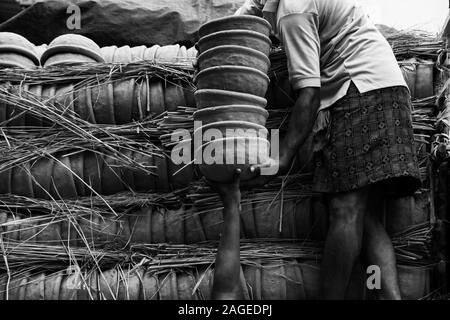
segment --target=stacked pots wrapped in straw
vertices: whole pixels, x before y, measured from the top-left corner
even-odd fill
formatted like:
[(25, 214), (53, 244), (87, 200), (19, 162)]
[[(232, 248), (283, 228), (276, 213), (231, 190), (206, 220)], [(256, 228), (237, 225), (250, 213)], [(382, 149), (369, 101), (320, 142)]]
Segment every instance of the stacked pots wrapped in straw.
[[(55, 154), (53, 158), (46, 157), (0, 173), (3, 182), (0, 186), (0, 193), (10, 193), (23, 196), (47, 199), (52, 198), (71, 198), (95, 194), (108, 195), (127, 190), (142, 192), (163, 192), (186, 187), (193, 179), (193, 169), (191, 165), (182, 170), (160, 151), (149, 157), (150, 152), (128, 152), (127, 156), (133, 161), (138, 162), (154, 171), (158, 170), (158, 175), (150, 175), (148, 170), (130, 169), (121, 167), (114, 157), (100, 154), (89, 151), (73, 153), (68, 156), (64, 154)], [(128, 78), (89, 84), (70, 82), (44, 83), (22, 82), (18, 88), (22, 97), (33, 100), (37, 99), (60, 109), (62, 113), (74, 114), (81, 119), (91, 123), (102, 125), (125, 125), (152, 117), (159, 117), (167, 111), (175, 111), (178, 106), (187, 107), (195, 107), (193, 90), (180, 80), (176, 82), (167, 79), (127, 77)], [(144, 60), (155, 63), (169, 62), (189, 65), (196, 56), (196, 50), (177, 45), (171, 46), (133, 47), (111, 47), (99, 48), (95, 42), (81, 35), (68, 34), (57, 37), (47, 46), (37, 47), (24, 38), (14, 33), (0, 33), (0, 67), (30, 69), (38, 68), (49, 69), (89, 63), (121, 63), (128, 64)], [(39, 128), (52, 126), (53, 122), (46, 121), (46, 116), (26, 111), (22, 108), (2, 101), (0, 105), (0, 122), (2, 126), (18, 130), (25, 127)]]
[(27, 69), (36, 69), (39, 65), (39, 60), (38, 55), (36, 51), (36, 47), (26, 39), (18, 34), (7, 32), (0, 32), (0, 67), (11, 67)]
[[(237, 168), (242, 169), (241, 180), (251, 179), (250, 165), (263, 163), (268, 160), (269, 152), (268, 131), (264, 128), (268, 115), (265, 109), (266, 103), (265, 96), (269, 83), (269, 79), (267, 75), (270, 65), (269, 55), (271, 44), (269, 37), (270, 31), (270, 24), (262, 18), (250, 16), (233, 16), (214, 20), (204, 25), (199, 29), (200, 39), (198, 43), (199, 53), (197, 64), (199, 71), (195, 80), (198, 90), (195, 94), (196, 103), (199, 110), (194, 115), (195, 121), (199, 121), (201, 126), (194, 131), (194, 139), (202, 138), (202, 145), (196, 149), (195, 156), (201, 172), (208, 180), (219, 182), (226, 182), (232, 179), (233, 173)], [(207, 134), (215, 132), (213, 141), (203, 141), (203, 136), (207, 130), (212, 130)], [(204, 153), (209, 150), (214, 150), (214, 161), (208, 161)]]

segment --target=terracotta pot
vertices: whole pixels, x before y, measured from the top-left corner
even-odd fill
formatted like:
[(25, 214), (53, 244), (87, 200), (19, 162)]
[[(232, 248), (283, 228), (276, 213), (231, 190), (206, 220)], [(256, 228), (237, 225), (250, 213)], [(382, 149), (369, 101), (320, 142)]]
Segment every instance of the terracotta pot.
[(164, 91), (162, 82), (160, 81), (151, 81), (149, 85), (149, 99), (150, 113), (153, 115), (158, 115), (165, 111)]
[(272, 44), (270, 38), (266, 36), (254, 31), (240, 30), (231, 30), (229, 31), (222, 31), (211, 34), (205, 37), (200, 39), (197, 45), (199, 49), (199, 53), (207, 52), (206, 51), (218, 46), (229, 45), (233, 45), (245, 47), (253, 49), (261, 52), (268, 57)]
[(106, 84), (96, 85), (90, 89), (91, 93), (91, 101), (97, 125), (98, 124), (115, 124), (114, 103), (114, 89), (112, 83), (104, 83)]
[(17, 195), (29, 197), (34, 197), (33, 187), (30, 170), (30, 164), (25, 162), (22, 166), (18, 166), (12, 169), (11, 186), (11, 193)]
[(96, 123), (93, 106), (92, 104), (91, 89), (90, 87), (83, 87), (78, 90), (74, 93), (75, 97), (74, 106), (74, 110), (77, 115), (82, 119), (91, 123)]
[(112, 195), (121, 192), (125, 190), (125, 188), (122, 183), (121, 171), (116, 160), (109, 156), (103, 156), (103, 162), (104, 162), (102, 174), (102, 195)]
[(199, 35), (201, 38), (215, 32), (227, 30), (251, 30), (262, 34), (268, 37), (270, 35), (271, 27), (270, 23), (266, 20), (262, 18), (250, 15), (238, 15), (236, 16), (230, 16), (217, 19), (211, 21), (201, 26), (199, 30)]
[(84, 196), (86, 193), (86, 187), (84, 183), (85, 179), (84, 178), (84, 154), (83, 152), (79, 152), (71, 155), (70, 158), (71, 168), (73, 172), (73, 176), (78, 196)]
[(159, 298), (159, 290), (160, 286), (159, 283), (158, 276), (148, 271), (144, 274), (142, 285), (143, 287), (141, 299), (144, 300), (158, 300)]
[(180, 244), (184, 244), (184, 219), (185, 209), (183, 205), (179, 209), (175, 210), (167, 210), (165, 217), (165, 234), (166, 232), (165, 238), (168, 243)]
[(197, 134), (205, 134), (206, 131), (215, 129), (218, 130), (223, 138), (243, 137), (247, 137), (262, 138), (267, 139), (268, 134), (268, 130), (263, 126), (251, 122), (243, 121), (222, 121), (218, 122), (215, 122), (201, 126), (194, 131), (194, 136)]
[(42, 157), (35, 162), (30, 165), (33, 178), (33, 186), (34, 194), (36, 198), (45, 199), (50, 199), (49, 191), (52, 184), (52, 176), (54, 161), (53, 159), (49, 158)]
[[(43, 127), (43, 121), (41, 116), (38, 116), (27, 112), (25, 121), (27, 126)], [(36, 99), (40, 99), (42, 95), (42, 91), (43, 89), (42, 85), (31, 85), (28, 90), (30, 90), (28, 92), (32, 97)]]
[(144, 60), (144, 54), (147, 47), (142, 45), (142, 46), (133, 47), (131, 48), (132, 60), (134, 62), (136, 62)]
[(2, 52), (1, 47), (0, 49), (0, 68), (20, 68), (29, 70), (30, 69), (34, 69), (37, 67), (34, 61), (26, 56), (25, 56), (21, 54), (9, 52)]
[(84, 152), (84, 167), (83, 174), (85, 182), (89, 186), (85, 186), (85, 190), (86, 192), (85, 196), (89, 196), (95, 194), (92, 190), (96, 192), (101, 194), (101, 184), (102, 186), (101, 179), (102, 175), (101, 174), (103, 170), (103, 162), (100, 155), (93, 152)]
[(100, 300), (113, 300), (117, 299), (118, 287), (119, 278), (119, 274), (116, 268), (104, 271), (98, 275), (99, 284)]
[(265, 109), (253, 106), (243, 105), (231, 105), (227, 106), (224, 106), (207, 108), (194, 112), (194, 119), (197, 121), (201, 121), (203, 125), (209, 124), (214, 122), (225, 121), (246, 121), (264, 126), (269, 115), (269, 114)]
[(93, 63), (98, 62), (94, 59), (86, 56), (82, 54), (74, 53), (59, 53), (59, 54), (48, 57), (45, 63), (44, 67), (58, 66), (59, 65), (73, 63)]
[(159, 47), (155, 54), (155, 61), (158, 62), (176, 62), (177, 60), (179, 50), (180, 46), (178, 45), (166, 45), (168, 46), (163, 46)]
[(115, 63), (131, 63), (132, 61), (132, 57), (131, 48), (128, 46), (124, 46), (117, 48), (114, 53), (112, 62)]
[(216, 89), (227, 90), (246, 93), (264, 97), (266, 93), (269, 83), (269, 77), (264, 73), (256, 69), (238, 66), (222, 66), (218, 67), (214, 67), (202, 70), (196, 77), (195, 81), (198, 89)]
[(157, 52), (160, 47), (159, 45), (153, 45), (153, 46), (146, 49), (144, 53), (144, 60), (152, 62), (155, 62), (155, 57)]
[(255, 106), (265, 108), (267, 103), (267, 100), (258, 96), (238, 92), (222, 90), (214, 89), (207, 89), (203, 90), (197, 90), (194, 95), (197, 108), (202, 109), (211, 107), (233, 105), (244, 105)]
[(14, 33), (8, 32), (0, 32), (0, 53), (13, 53), (19, 56), (25, 57), (33, 62), (33, 65), (29, 67), (39, 66), (39, 61), (38, 56), (36, 50), (36, 46), (30, 42), (24, 37)]
[(1, 180), (0, 187), (0, 194), (6, 194), (11, 193), (11, 186), (12, 170), (7, 170), (0, 172), (0, 182)]
[(215, 47), (204, 52), (198, 57), (198, 69), (203, 70), (209, 68), (218, 66), (231, 65), (242, 66), (257, 69), (267, 74), (270, 66), (270, 61), (268, 57), (259, 51), (241, 46), (229, 45), (221, 46)]
[(45, 300), (59, 300), (60, 296), (60, 291), (61, 283), (63, 278), (63, 274), (59, 272), (58, 273), (46, 276), (45, 279), (44, 292), (45, 296)]
[(164, 93), (165, 99), (165, 107), (167, 111), (176, 111), (180, 105), (186, 107), (186, 103), (183, 88), (181, 83), (180, 82), (172, 81), (166, 81), (165, 84)]
[(56, 158), (60, 161), (55, 161), (53, 168), (53, 172), (51, 173), (53, 180), (50, 189), (50, 193), (55, 199), (76, 198), (77, 196), (77, 190), (75, 184), (74, 178), (71, 171), (71, 164), (69, 156), (62, 156)]
[[(57, 65), (61, 63), (65, 63), (72, 62), (70, 63), (90, 62), (104, 62), (101, 50), (95, 42), (88, 38), (77, 34), (65, 34), (56, 38), (49, 44), (48, 48), (41, 57), (41, 63), (44, 67), (52, 65)], [(50, 57), (55, 57), (49, 60)]]
[(105, 47), (102, 47), (101, 49), (101, 53), (103, 58), (106, 63), (112, 63), (113, 61), (114, 56), (116, 49), (117, 51), (117, 46), (109, 46)]
[(194, 47), (190, 47), (192, 48), (187, 49), (187, 58), (189, 59), (193, 59), (197, 57), (198, 53), (197, 49)]
[(135, 82), (133, 78), (128, 80), (123, 80), (113, 82), (113, 93), (114, 111), (114, 115), (116, 124), (125, 124), (131, 122), (131, 116), (133, 105), (133, 99)]
[[(235, 172), (238, 168), (242, 170), (241, 177), (241, 181), (246, 181), (254, 178), (255, 174), (249, 171), (252, 165), (264, 163), (268, 161), (270, 147), (269, 143), (266, 139), (258, 138), (229, 138), (225, 139), (219, 139), (206, 143), (195, 151), (195, 156), (196, 160), (201, 160), (203, 163), (198, 165), (200, 171), (208, 180), (223, 183), (228, 183), (232, 181)], [(208, 159), (205, 157), (212, 155), (215, 159)]]

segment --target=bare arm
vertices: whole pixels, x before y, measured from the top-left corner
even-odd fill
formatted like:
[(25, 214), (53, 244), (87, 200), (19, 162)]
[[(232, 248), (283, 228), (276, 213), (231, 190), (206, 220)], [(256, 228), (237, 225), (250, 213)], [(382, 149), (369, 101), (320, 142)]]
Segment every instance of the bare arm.
[(306, 140), (313, 130), (314, 125), (320, 105), (320, 88), (308, 87), (299, 90), (297, 99), (292, 111), (287, 132), (280, 144), (280, 157), (279, 162), (281, 175), (289, 170), (291, 163), (299, 148)]
[(244, 298), (243, 297), (240, 281), (240, 208), (239, 172), (234, 182), (229, 185), (216, 185), (215, 187), (222, 199), (224, 206), (223, 216), (224, 220), (223, 229), (217, 253), (215, 265), (214, 280), (212, 294), (212, 299), (217, 300), (236, 300)]

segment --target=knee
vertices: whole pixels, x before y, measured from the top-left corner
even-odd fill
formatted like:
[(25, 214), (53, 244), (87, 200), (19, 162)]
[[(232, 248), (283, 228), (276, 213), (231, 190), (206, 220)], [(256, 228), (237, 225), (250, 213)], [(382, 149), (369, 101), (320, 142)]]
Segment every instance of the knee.
[(355, 192), (354, 194), (348, 194), (336, 196), (331, 199), (329, 208), (330, 212), (330, 224), (333, 225), (358, 226), (363, 224), (363, 220), (366, 208), (366, 200), (364, 196)]

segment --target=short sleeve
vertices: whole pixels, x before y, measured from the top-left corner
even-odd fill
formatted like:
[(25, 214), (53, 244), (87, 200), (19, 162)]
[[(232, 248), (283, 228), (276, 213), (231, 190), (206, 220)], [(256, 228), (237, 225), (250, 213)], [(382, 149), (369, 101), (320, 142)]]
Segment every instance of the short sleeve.
[(321, 87), (320, 74), (320, 40), (318, 32), (318, 15), (310, 13), (297, 13), (287, 15), (281, 18), (279, 22), (279, 28), (282, 38), (287, 56), (290, 82), (294, 89), (298, 90), (307, 87)]

